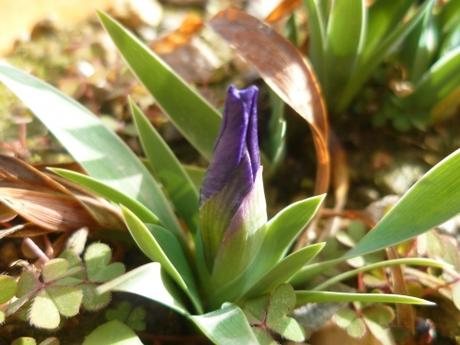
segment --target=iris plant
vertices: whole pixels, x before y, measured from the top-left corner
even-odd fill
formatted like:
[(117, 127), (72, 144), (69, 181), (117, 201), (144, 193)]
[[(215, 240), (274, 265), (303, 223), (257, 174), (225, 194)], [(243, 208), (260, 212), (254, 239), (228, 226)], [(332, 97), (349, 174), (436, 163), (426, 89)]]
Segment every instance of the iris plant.
[[(408, 296), (382, 294), (366, 294), (320, 291), (360, 272), (376, 268), (376, 264), (341, 274), (315, 286), (315, 278), (335, 264), (389, 247), (422, 233), (443, 222), (459, 212), (460, 188), (458, 173), (460, 166), (460, 151), (453, 153), (427, 173), (351, 251), (330, 261), (308, 264), (324, 248), (322, 243), (312, 244), (294, 252), (290, 251), (293, 243), (318, 210), (325, 196), (316, 196), (292, 203), (267, 220), (257, 133), (257, 87), (239, 90), (232, 86), (228, 90), (223, 117), (142, 43), (108, 15), (101, 14), (100, 19), (127, 62), (185, 138), (206, 158), (212, 157), (199, 193), (192, 171), (183, 166), (141, 110), (132, 104), (133, 117), (150, 171), (96, 116), (51, 86), (5, 63), (0, 63), (0, 80), (21, 98), (50, 130), (89, 175), (57, 168), (53, 171), (120, 206), (123, 218), (130, 233), (143, 253), (154, 262), (141, 266), (98, 288), (98, 292), (118, 291), (138, 294), (167, 306), (188, 318), (216, 344), (273, 344), (271, 336), (274, 332), (292, 341), (303, 341), (304, 334), (295, 320), (289, 316), (294, 307), (313, 302), (370, 302), (427, 304), (427, 301)], [(405, 258), (378, 263), (378, 267), (400, 264), (440, 266), (436, 261), (426, 259)], [(310, 290), (293, 290), (307, 286)]]
[(257, 103), (258, 89), (254, 86), (240, 90), (231, 85), (228, 90), (223, 117), (222, 127), (215, 146), (214, 157), (209, 167), (201, 190), (200, 229), (206, 263), (213, 280), (217, 284), (230, 281), (243, 271), (254, 257), (261, 242), (261, 230), (267, 219), (266, 206), (263, 185), (258, 141), (257, 122)]

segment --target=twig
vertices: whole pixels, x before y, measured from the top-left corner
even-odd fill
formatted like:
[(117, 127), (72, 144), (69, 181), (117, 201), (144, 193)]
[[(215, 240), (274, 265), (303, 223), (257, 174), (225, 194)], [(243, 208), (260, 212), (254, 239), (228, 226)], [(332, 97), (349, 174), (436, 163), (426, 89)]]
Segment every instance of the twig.
[(36, 245), (36, 244), (33, 240), (28, 237), (24, 238), (23, 242), (36, 256), (41, 264), (44, 264), (50, 260), (48, 256), (42, 251), (40, 247)]

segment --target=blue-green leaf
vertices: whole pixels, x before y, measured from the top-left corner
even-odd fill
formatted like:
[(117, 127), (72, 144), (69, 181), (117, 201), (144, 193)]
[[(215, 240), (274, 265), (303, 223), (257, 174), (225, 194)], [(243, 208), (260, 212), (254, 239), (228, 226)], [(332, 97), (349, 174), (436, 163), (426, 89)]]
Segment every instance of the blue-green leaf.
[(317, 243), (305, 247), (292, 253), (282, 260), (261, 278), (249, 291), (246, 295), (250, 297), (256, 296), (258, 294), (263, 294), (270, 291), (277, 286), (287, 282), (305, 265), (315, 257), (324, 248), (324, 243)]
[(53, 172), (62, 177), (87, 189), (92, 192), (109, 200), (117, 204), (122, 204), (134, 212), (143, 222), (150, 223), (159, 223), (158, 217), (151, 211), (138, 201), (129, 197), (118, 190), (89, 176), (70, 170), (55, 168), (48, 168)]
[(188, 315), (188, 312), (180, 299), (169, 277), (163, 274), (160, 263), (154, 262), (139, 267), (126, 273), (119, 277), (97, 288), (98, 293), (101, 294), (111, 291), (125, 292), (139, 295), (162, 304), (183, 315)]
[(241, 309), (235, 305), (226, 303), (218, 310), (202, 315), (190, 316), (190, 318), (200, 329), (204, 334), (216, 344), (221, 345), (233, 345), (237, 344), (254, 345), (259, 345), (246, 317)]
[(119, 23), (106, 14), (100, 12), (99, 17), (102, 23), (126, 61), (138, 78), (150, 92), (170, 119), (189, 142), (207, 159), (211, 158), (215, 139), (217, 138), (221, 120), (219, 112), (207, 102), (153, 52), (137, 38)]
[(166, 230), (160, 227), (152, 225), (152, 233), (149, 229), (135, 214), (128, 209), (122, 206), (122, 211), (124, 219), (129, 230), (135, 241), (144, 254), (152, 260), (158, 261), (167, 273), (171, 276), (190, 298), (198, 312), (202, 312), (202, 307), (197, 292), (194, 280), (181, 247), (174, 235)]
[(333, 108), (338, 99), (338, 95), (343, 91), (343, 88), (354, 71), (355, 64), (362, 51), (365, 42), (367, 22), (367, 13), (365, 0), (335, 0), (333, 3), (327, 27), (327, 38), (325, 52), (325, 79), (324, 88), (328, 106)]
[(197, 230), (198, 214), (198, 206), (199, 195), (197, 189), (169, 146), (163, 139), (139, 108), (132, 102), (130, 102), (132, 115), (134, 119), (143, 149), (147, 157), (155, 177), (161, 182), (178, 213), (186, 222), (190, 229)]
[(367, 235), (362, 238), (354, 248), (345, 254), (344, 258), (349, 258), (364, 255), (399, 243), (421, 234), (446, 221), (460, 212), (460, 150), (457, 150), (439, 163), (423, 176), (378, 223)]
[(80, 104), (48, 84), (35, 78), (28, 74), (5, 63), (0, 63), (0, 80), (24, 102), (54, 135), (68, 151), (82, 166), (90, 176), (140, 202), (153, 211), (158, 217), (163, 225), (178, 234), (182, 232), (168, 201), (158, 185), (144, 165), (118, 136), (102, 124), (100, 120)]

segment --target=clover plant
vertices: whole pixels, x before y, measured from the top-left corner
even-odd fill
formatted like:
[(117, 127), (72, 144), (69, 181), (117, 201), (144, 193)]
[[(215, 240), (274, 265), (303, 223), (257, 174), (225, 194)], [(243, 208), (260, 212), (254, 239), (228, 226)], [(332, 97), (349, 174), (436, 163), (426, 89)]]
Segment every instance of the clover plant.
[(85, 310), (96, 311), (108, 305), (111, 300), (111, 293), (98, 294), (96, 290), (97, 286), (112, 279), (124, 273), (125, 269), (123, 264), (115, 262), (111, 264), (112, 252), (108, 245), (101, 243), (92, 243), (86, 249), (82, 258), (75, 252), (71, 250), (66, 250), (57, 258), (51, 259), (38, 268), (33, 265), (25, 265), (21, 274), (18, 279), (7, 275), (0, 275), (0, 323), (4, 322), (6, 317), (14, 315), (27, 320), (33, 327), (51, 330), (59, 328), (62, 319), (72, 317), (78, 314), (82, 306)]
[[(348, 252), (325, 262), (310, 263), (324, 247), (324, 243), (314, 243), (291, 253), (292, 243), (315, 215), (324, 199), (324, 194), (293, 202), (269, 219), (267, 215), (259, 153), (257, 127), (257, 88), (253, 86), (240, 90), (230, 85), (222, 115), (133, 35), (106, 14), (100, 14), (101, 21), (131, 68), (154, 97), (171, 121), (197, 151), (210, 163), (201, 186), (196, 185), (190, 174), (135, 103), (131, 101), (131, 111), (146, 158), (144, 163), (110, 130), (95, 115), (51, 86), (5, 63), (0, 64), (0, 80), (18, 96), (49, 129), (89, 175), (61, 169), (51, 169), (56, 173), (119, 205), (128, 230), (143, 253), (154, 262), (141, 266), (114, 279), (95, 289), (91, 286), (85, 295), (98, 299), (110, 291), (134, 293), (164, 305), (188, 318), (215, 344), (272, 344), (278, 336), (294, 341), (304, 341), (306, 334), (291, 313), (293, 309), (308, 303), (342, 302), (432, 304), (427, 301), (410, 296), (329, 291), (325, 290), (343, 279), (376, 266), (366, 266), (316, 285), (313, 279), (330, 267), (349, 259), (384, 249), (422, 233), (460, 212), (460, 151), (454, 152), (428, 172), (373, 229)], [(99, 327), (85, 340), (84, 344), (110, 344), (122, 339), (133, 339), (132, 344), (141, 344), (132, 330), (117, 318)], [(95, 266), (86, 270), (98, 282), (103, 282), (115, 275), (106, 255), (96, 258)], [(439, 262), (429, 259), (409, 258), (380, 262), (380, 267), (398, 264), (440, 266)], [(50, 275), (60, 278), (61, 265), (72, 265), (73, 261), (64, 257), (52, 262), (43, 279)], [(40, 303), (49, 303), (47, 288), (40, 288)], [(72, 314), (76, 310), (50, 306), (64, 316)]]

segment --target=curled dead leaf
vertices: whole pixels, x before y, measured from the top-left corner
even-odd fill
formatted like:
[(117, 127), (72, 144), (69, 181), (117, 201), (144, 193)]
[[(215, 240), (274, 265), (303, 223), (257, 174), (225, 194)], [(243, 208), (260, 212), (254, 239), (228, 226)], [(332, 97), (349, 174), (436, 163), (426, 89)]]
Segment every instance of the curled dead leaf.
[[(10, 156), (0, 155), (0, 209), (6, 208), (10, 210), (10, 214), (17, 214), (35, 226), (32, 232), (24, 229), (10, 234), (41, 234), (43, 230), (50, 231), (66, 231), (78, 229), (84, 226), (92, 228), (113, 229), (125, 229), (118, 210), (103, 200), (92, 196), (84, 192), (77, 186), (71, 189), (56, 181), (46, 174), (20, 160)], [(37, 231), (36, 227), (41, 228), (41, 231)], [(4, 230), (8, 234), (8, 229)]]
[(232, 45), (241, 56), (256, 69), (264, 80), (276, 93), (286, 103), (308, 122), (312, 131), (318, 161), (315, 194), (321, 194), (327, 192), (329, 186), (330, 162), (328, 147), (328, 122), (326, 109), (318, 81), (309, 63), (305, 61), (299, 51), (286, 39), (269, 26), (261, 21), (238, 9), (231, 8), (220, 12), (210, 20), (210, 26), (228, 42)]

